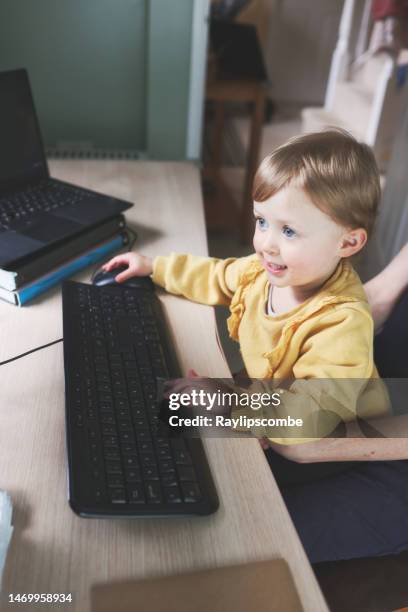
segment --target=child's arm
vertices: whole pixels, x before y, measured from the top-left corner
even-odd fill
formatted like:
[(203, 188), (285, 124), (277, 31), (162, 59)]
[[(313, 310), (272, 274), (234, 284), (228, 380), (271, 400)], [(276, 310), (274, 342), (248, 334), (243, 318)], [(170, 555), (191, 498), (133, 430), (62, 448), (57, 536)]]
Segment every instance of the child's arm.
[(193, 301), (210, 305), (228, 305), (237, 288), (241, 274), (257, 259), (255, 255), (238, 259), (233, 258), (221, 259), (184, 254), (173, 253), (168, 256), (159, 256), (153, 259), (137, 253), (126, 253), (115, 257), (102, 267), (107, 271), (127, 264), (129, 268), (116, 277), (118, 282), (123, 282), (133, 276), (140, 276), (151, 275), (154, 282), (162, 287), (167, 291), (176, 295), (181, 295)]
[(190, 300), (207, 305), (229, 305), (238, 286), (240, 277), (251, 265), (256, 256), (251, 256), (238, 259), (234, 258), (222, 259), (185, 254), (172, 253), (168, 256), (155, 258), (153, 265), (153, 281), (172, 294), (183, 296)]

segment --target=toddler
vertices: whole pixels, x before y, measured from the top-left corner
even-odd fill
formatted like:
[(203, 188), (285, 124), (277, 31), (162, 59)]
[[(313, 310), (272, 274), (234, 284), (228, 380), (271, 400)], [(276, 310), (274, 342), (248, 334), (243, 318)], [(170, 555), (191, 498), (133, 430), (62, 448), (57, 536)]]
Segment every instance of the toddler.
[[(308, 424), (301, 437), (271, 436), (270, 432), (258, 431), (258, 435), (267, 435), (280, 443), (292, 443), (329, 434), (341, 420), (377, 415), (387, 411), (387, 398), (380, 385), (373, 358), (373, 321), (361, 281), (350, 263), (350, 258), (361, 250), (372, 232), (380, 197), (379, 175), (372, 152), (367, 145), (359, 143), (344, 130), (330, 129), (293, 138), (262, 161), (254, 179), (253, 196), (256, 225), (253, 242), (255, 254), (242, 258), (220, 259), (181, 254), (150, 258), (133, 252), (116, 256), (103, 267), (109, 271), (125, 263), (129, 267), (116, 278), (120, 283), (135, 275), (152, 275), (153, 281), (170, 292), (204, 304), (230, 306), (228, 327), (231, 337), (239, 342), (248, 377), (269, 381), (270, 386), (285, 387), (281, 405), (274, 414), (308, 417)], [(195, 384), (187, 379), (175, 383), (174, 390), (186, 392)]]

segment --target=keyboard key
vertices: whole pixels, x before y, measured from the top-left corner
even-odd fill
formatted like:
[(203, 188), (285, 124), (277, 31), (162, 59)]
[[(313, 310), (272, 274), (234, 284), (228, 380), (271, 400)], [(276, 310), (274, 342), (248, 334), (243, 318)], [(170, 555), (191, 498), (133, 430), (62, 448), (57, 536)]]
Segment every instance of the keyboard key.
[(135, 438), (133, 432), (120, 432), (120, 434), (119, 436), (122, 443), (133, 443), (135, 442)]
[(196, 479), (193, 468), (190, 467), (180, 466), (178, 470), (178, 474), (180, 481), (184, 481), (187, 482), (191, 481), (195, 481)]
[(191, 458), (188, 452), (185, 451), (180, 449), (175, 449), (174, 451), (174, 455), (175, 461), (177, 465), (191, 465)]
[(142, 484), (138, 485), (136, 484), (134, 485), (128, 486), (127, 491), (128, 493), (129, 503), (142, 504), (144, 504), (146, 500), (145, 495)]
[(133, 432), (133, 426), (131, 421), (129, 420), (127, 420), (121, 419), (118, 424), (119, 431), (124, 432)]
[(165, 449), (158, 449), (157, 456), (161, 459), (168, 460), (172, 459), (172, 455), (171, 455), (170, 451), (164, 448)]
[(138, 447), (140, 452), (143, 453), (153, 453), (154, 449), (153, 443), (150, 441), (143, 441), (138, 443)]
[(147, 482), (146, 485), (146, 491), (147, 501), (151, 503), (161, 503), (163, 498), (162, 497), (161, 489), (159, 483), (154, 481), (155, 482)]
[(177, 486), (178, 484), (177, 478), (175, 470), (171, 471), (173, 472), (168, 472), (164, 474), (162, 474), (161, 479), (161, 481), (165, 486), (170, 487)]
[(107, 474), (122, 474), (122, 467), (120, 462), (116, 461), (110, 461), (106, 462), (106, 468)]
[(136, 446), (134, 443), (126, 443), (128, 444), (124, 444), (121, 446), (121, 450), (123, 454), (124, 455), (137, 455), (137, 451)]
[(174, 471), (175, 465), (173, 461), (171, 460), (160, 460), (159, 463), (159, 467), (161, 472), (164, 473), (171, 471)]
[(159, 480), (159, 473), (156, 466), (147, 466), (143, 467), (143, 478), (146, 480)]
[(99, 403), (99, 411), (108, 415), (112, 415), (114, 414), (113, 405), (111, 402), (102, 402), (104, 403)]
[(103, 440), (103, 444), (105, 448), (114, 449), (118, 449), (119, 447), (119, 442), (117, 437), (111, 436), (104, 436)]
[(201, 493), (199, 488), (196, 483), (183, 483), (182, 481), (181, 485), (184, 501), (187, 503), (193, 503), (198, 502), (201, 498)]
[(116, 435), (117, 432), (116, 427), (115, 425), (103, 425), (102, 428), (102, 433), (105, 435), (112, 435), (112, 436)]
[(156, 438), (156, 440), (155, 441), (158, 448), (166, 448), (166, 449), (170, 447), (170, 443), (168, 438)]
[(124, 481), (122, 477), (118, 475), (108, 475), (108, 486), (111, 487), (116, 488), (121, 487), (124, 485)]
[(137, 430), (143, 429), (147, 429), (148, 427), (148, 421), (146, 417), (142, 417), (140, 418), (136, 418), (134, 421), (134, 425)]
[(149, 441), (151, 440), (150, 433), (147, 431), (137, 431), (136, 433), (136, 437), (138, 442)]
[(125, 468), (129, 468), (138, 467), (139, 463), (136, 457), (130, 456), (125, 456), (123, 459), (123, 461)]
[(180, 503), (183, 501), (178, 487), (165, 487), (164, 489), (164, 493), (166, 501), (171, 504)]
[(121, 457), (120, 452), (115, 450), (108, 450), (106, 451), (105, 452), (105, 456), (106, 460), (111, 461), (119, 461)]
[(145, 454), (141, 454), (140, 459), (142, 465), (146, 467), (155, 466), (157, 465), (156, 458), (153, 453), (143, 453)]
[(119, 419), (128, 418), (130, 415), (130, 411), (127, 409), (121, 409), (117, 411), (117, 415)]
[(109, 495), (110, 499), (113, 504), (126, 504), (126, 495), (125, 490), (121, 488), (116, 488), (118, 489), (109, 489)]
[(116, 422), (115, 417), (109, 414), (104, 413), (104, 414), (101, 418), (101, 423), (104, 424), (115, 424)]
[(136, 468), (132, 468), (130, 469), (126, 469), (125, 472), (125, 479), (127, 483), (141, 482), (142, 480), (140, 470)]
[(141, 405), (142, 406), (132, 407), (132, 413), (134, 416), (135, 417), (143, 416), (145, 413), (145, 407)]

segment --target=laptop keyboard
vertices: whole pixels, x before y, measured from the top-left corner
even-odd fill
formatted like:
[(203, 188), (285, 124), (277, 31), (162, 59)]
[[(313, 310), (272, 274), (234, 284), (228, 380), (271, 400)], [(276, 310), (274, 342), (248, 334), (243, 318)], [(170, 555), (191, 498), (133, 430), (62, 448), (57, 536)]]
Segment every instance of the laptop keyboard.
[(76, 512), (85, 516), (133, 516), (210, 514), (218, 507), (218, 501), (201, 440), (175, 435), (159, 419), (158, 379), (178, 376), (178, 367), (174, 351), (168, 339), (160, 305), (150, 279), (140, 279), (141, 287), (111, 286), (101, 287), (69, 282), (63, 284), (64, 355), (66, 391), (66, 413), (70, 492), (70, 504)]
[(39, 212), (50, 212), (64, 205), (71, 204), (77, 204), (86, 198), (93, 197), (97, 197), (95, 193), (81, 188), (57, 182), (49, 181), (45, 181), (27, 188), (21, 192), (16, 192), (6, 197), (0, 198), (0, 229), (10, 229), (15, 222), (24, 221)]

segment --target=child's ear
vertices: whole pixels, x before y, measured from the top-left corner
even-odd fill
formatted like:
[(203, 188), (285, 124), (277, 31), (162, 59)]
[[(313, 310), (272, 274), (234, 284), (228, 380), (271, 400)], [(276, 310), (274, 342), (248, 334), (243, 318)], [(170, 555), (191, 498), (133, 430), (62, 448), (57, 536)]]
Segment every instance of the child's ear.
[(339, 256), (343, 258), (352, 256), (361, 250), (365, 245), (367, 241), (367, 234), (366, 230), (362, 228), (347, 231), (342, 237), (339, 249)]

